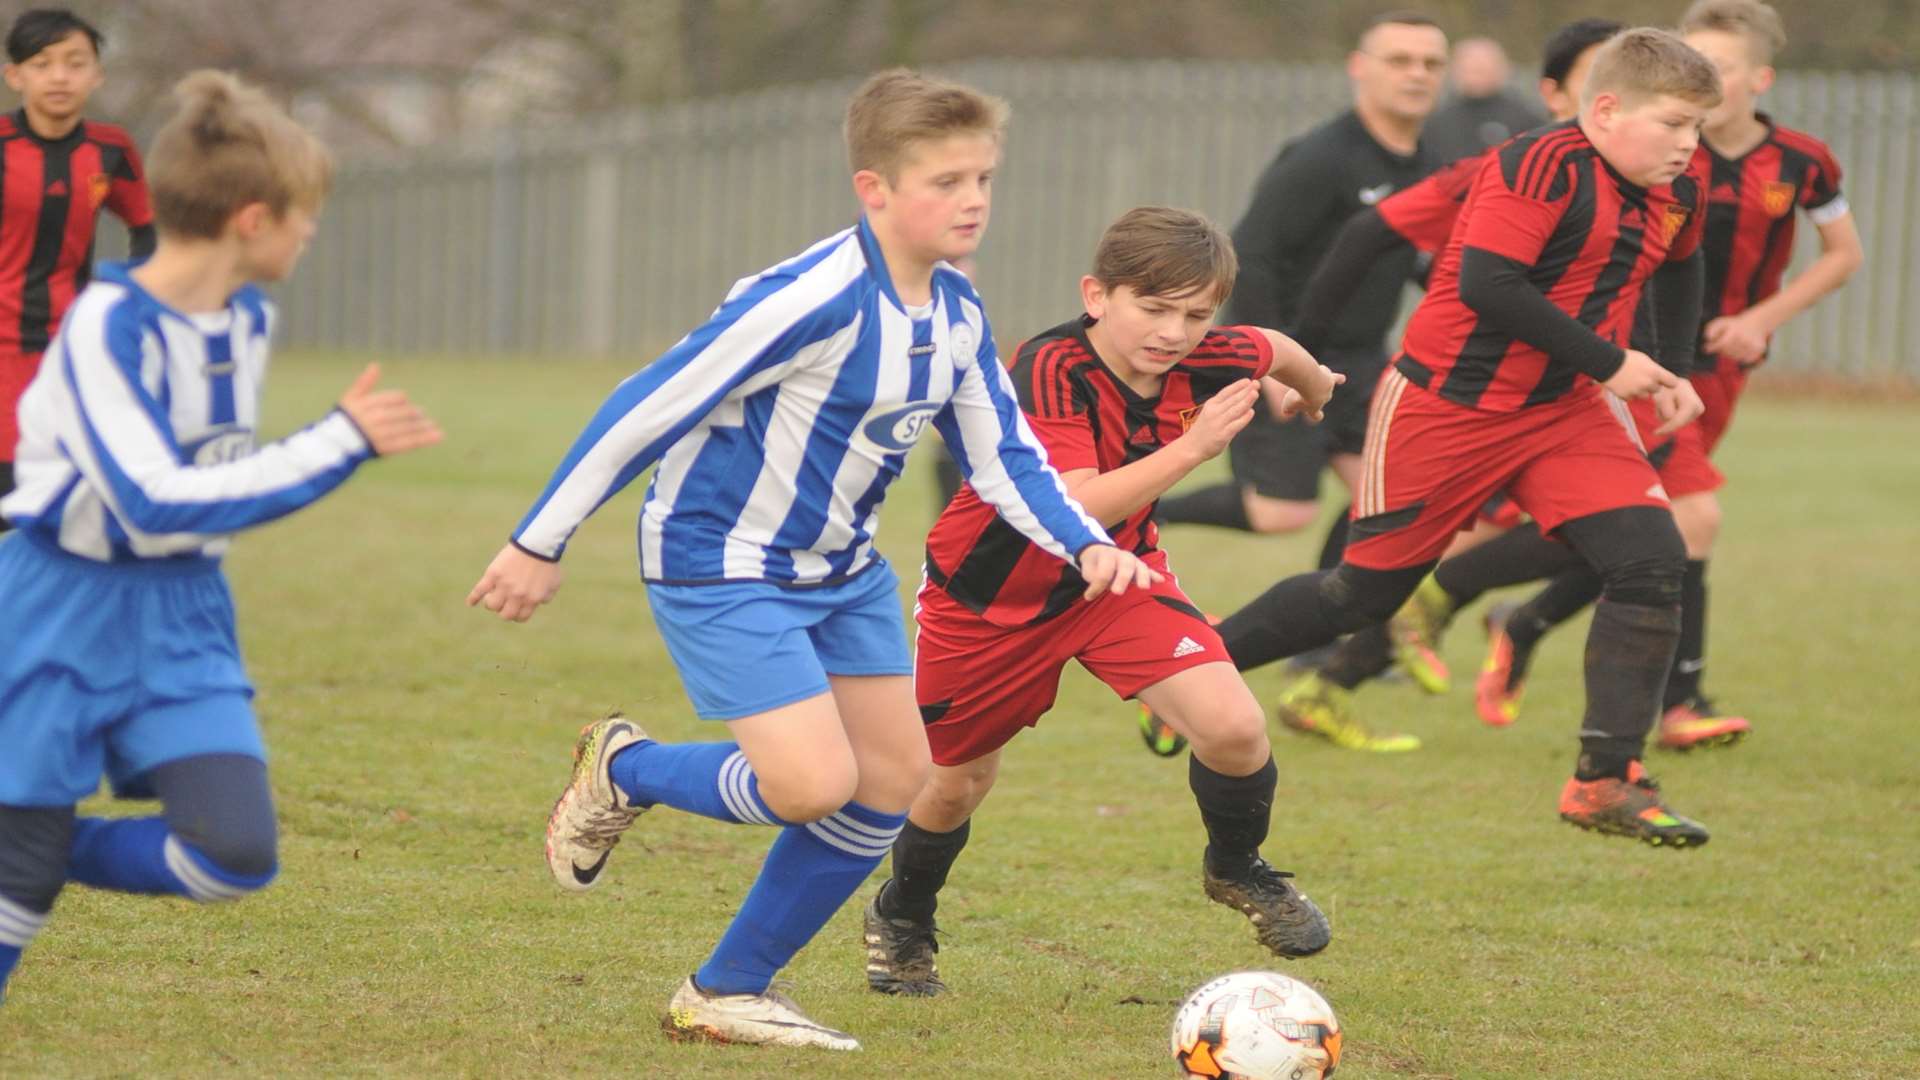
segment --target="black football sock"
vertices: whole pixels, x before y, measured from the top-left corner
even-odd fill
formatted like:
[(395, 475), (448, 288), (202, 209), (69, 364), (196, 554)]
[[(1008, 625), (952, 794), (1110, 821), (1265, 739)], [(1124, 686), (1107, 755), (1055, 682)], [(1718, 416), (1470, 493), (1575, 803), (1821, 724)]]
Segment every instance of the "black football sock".
[(1376, 624), (1352, 634), (1341, 642), (1326, 661), (1318, 666), (1320, 675), (1339, 686), (1351, 690), (1386, 671), (1393, 664), (1393, 645), (1385, 624)]
[(908, 820), (894, 844), (892, 851), (892, 878), (884, 884), (877, 899), (877, 907), (884, 917), (909, 919), (924, 923), (932, 920), (937, 906), (937, 898), (955, 861), (967, 843), (970, 831), (970, 819), (951, 832), (937, 833), (922, 829)]
[(1433, 565), (1429, 563), (1393, 570), (1367, 570), (1344, 563), (1333, 571), (1313, 571), (1282, 580), (1221, 623), (1218, 630), (1237, 668), (1243, 671), (1305, 652), (1385, 620), (1401, 605)]
[(1434, 580), (1454, 601), (1454, 609), (1458, 611), (1493, 589), (1549, 578), (1573, 566), (1583, 565), (1578, 555), (1566, 545), (1544, 537), (1533, 523), (1528, 523), (1442, 562), (1435, 569)]
[(1506, 624), (1506, 629), (1513, 651), (1509, 690), (1519, 685), (1526, 676), (1534, 650), (1547, 633), (1596, 601), (1602, 590), (1602, 581), (1596, 573), (1583, 565), (1566, 571), (1556, 577), (1549, 585), (1512, 612)]
[(1706, 560), (1688, 560), (1681, 585), (1681, 613), (1679, 641), (1672, 672), (1668, 680), (1662, 709), (1700, 699), (1705, 650), (1705, 633), (1707, 598), (1705, 582)]
[(1189, 523), (1211, 525), (1251, 532), (1251, 524), (1246, 513), (1243, 492), (1238, 484), (1220, 484), (1181, 495), (1164, 497), (1158, 502), (1155, 519), (1164, 524)]
[(1271, 755), (1260, 769), (1244, 777), (1225, 776), (1202, 763), (1197, 755), (1190, 755), (1189, 781), (1207, 831), (1206, 868), (1214, 877), (1235, 880), (1246, 877), (1268, 832), (1278, 770)]
[(1653, 724), (1678, 637), (1680, 617), (1677, 607), (1651, 607), (1603, 598), (1596, 606), (1585, 654), (1587, 708), (1580, 735), (1581, 750), (1575, 776), (1585, 781), (1609, 776), (1626, 780), (1629, 763), (1641, 756), (1647, 732)]
[(1336, 517), (1324, 538), (1317, 565), (1317, 569), (1330, 570), (1339, 565), (1343, 559), (1348, 540), (1352, 505), (1348, 504)]

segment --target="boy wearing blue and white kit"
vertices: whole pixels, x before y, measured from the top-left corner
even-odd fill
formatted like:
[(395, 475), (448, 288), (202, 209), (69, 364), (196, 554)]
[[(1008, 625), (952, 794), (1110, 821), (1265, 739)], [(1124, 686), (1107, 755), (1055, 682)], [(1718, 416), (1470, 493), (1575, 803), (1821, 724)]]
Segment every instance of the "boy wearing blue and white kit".
[(565, 541), (595, 508), (655, 461), (660, 463), (640, 518), (641, 563), (656, 621), (699, 715), (728, 723), (730, 742), (663, 745), (620, 716), (587, 726), (577, 744), (575, 773), (547, 825), (548, 866), (562, 887), (582, 891), (598, 881), (612, 847), (638, 814), (658, 803), (725, 821), (780, 827), (757, 882), (711, 957), (671, 998), (665, 1028), (674, 1037), (857, 1050), (857, 1040), (809, 1020), (770, 980), (853, 893), (888, 851), (930, 770), (928, 745), (911, 687), (911, 663), (894, 573), (872, 547), (878, 504), (928, 422), (938, 428), (978, 492), (1036, 544), (1079, 567), (1090, 597), (1158, 580), (1071, 501), (1023, 420), (975, 291), (949, 263), (974, 251), (986, 225), (1006, 106), (973, 90), (897, 70), (872, 77), (849, 104), (845, 139), (864, 216), (857, 225), (736, 286), (710, 320), (617, 389), (576, 442), (545, 491), (468, 597), (509, 620), (524, 620), (556, 593)]
[[(328, 152), (264, 95), (221, 73), (202, 70), (178, 84), (180, 110), (156, 138), (149, 162), (160, 246), (144, 264), (107, 267), (76, 300), (21, 402), (17, 488), (0, 506), (16, 531), (0, 541), (0, 625), (21, 630), (0, 657), (0, 989), (67, 880), (118, 891), (186, 896), (201, 901), (233, 899), (267, 885), (277, 869), (275, 825), (261, 742), (220, 559), (233, 532), (282, 517), (337, 488), (364, 461), (437, 443), (439, 430), (399, 392), (373, 390), (378, 368), (369, 367), (340, 399), (338, 410), (299, 433), (256, 450), (253, 441), (274, 313), (256, 283), (290, 274), (310, 236), (332, 172)], [(95, 792), (104, 773), (119, 796), (161, 798), (163, 816), (107, 819), (76, 816), (75, 804)]]

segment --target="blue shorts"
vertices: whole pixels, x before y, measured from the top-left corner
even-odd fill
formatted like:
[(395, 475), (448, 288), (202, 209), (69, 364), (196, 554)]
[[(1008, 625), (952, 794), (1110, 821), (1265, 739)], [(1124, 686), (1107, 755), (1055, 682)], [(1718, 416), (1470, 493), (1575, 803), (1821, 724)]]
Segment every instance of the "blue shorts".
[(715, 720), (740, 719), (828, 692), (828, 675), (911, 675), (912, 669), (896, 575), (881, 562), (842, 583), (802, 590), (757, 582), (692, 586), (652, 584), (647, 591), (654, 618), (699, 717)]
[(69, 806), (95, 793), (104, 774), (121, 795), (145, 795), (140, 782), (155, 765), (203, 754), (240, 753), (265, 760), (264, 748), (250, 702), (252, 691), (239, 656), (231, 597), (217, 561), (185, 558), (105, 565), (64, 552), (16, 532), (0, 540), (0, 739), (0, 806)]

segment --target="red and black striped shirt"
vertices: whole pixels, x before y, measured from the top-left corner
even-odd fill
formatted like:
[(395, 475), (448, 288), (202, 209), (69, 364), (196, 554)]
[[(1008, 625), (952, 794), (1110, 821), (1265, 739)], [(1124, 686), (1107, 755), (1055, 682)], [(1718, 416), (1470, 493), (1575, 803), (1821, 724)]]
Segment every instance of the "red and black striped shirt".
[[(1158, 396), (1145, 399), (1119, 379), (1098, 356), (1085, 332), (1091, 321), (1083, 317), (1039, 334), (1018, 347), (1010, 372), (1025, 417), (1056, 471), (1063, 473), (1092, 468), (1104, 473), (1135, 462), (1182, 436), (1208, 398), (1241, 379), (1264, 377), (1274, 361), (1269, 340), (1259, 330), (1245, 327), (1214, 327), (1188, 356), (1168, 371)], [(1067, 611), (1087, 587), (1077, 569), (1040, 549), (1007, 523), (968, 486), (963, 486), (936, 522), (927, 540), (926, 572), (930, 582), (991, 623), (1008, 627), (1032, 625)], [(1158, 537), (1150, 503), (1107, 530), (1117, 546), (1142, 556), (1157, 549)]]
[(1612, 170), (1573, 119), (1520, 135), (1491, 153), (1475, 179), (1458, 222), (1434, 269), (1426, 296), (1410, 320), (1396, 367), (1417, 385), (1459, 404), (1504, 413), (1562, 398), (1586, 378), (1574, 366), (1488, 322), (1462, 301), (1459, 287), (1463, 252), (1470, 247), (1526, 267), (1526, 280), (1560, 310), (1608, 342), (1625, 347), (1631, 339), (1635, 313), (1648, 279), (1663, 262), (1684, 259), (1700, 246), (1706, 185), (1700, 158), (1675, 181), (1648, 189), (1633, 184)]
[(48, 140), (33, 132), (21, 110), (0, 117), (0, 355), (36, 354), (43, 351), (72, 300), (90, 279), (96, 219), (102, 205), (111, 210), (134, 232), (136, 255), (151, 250), (152, 213), (138, 153), (130, 136), (118, 126), (84, 120), (63, 138)]
[[(1805, 208), (1816, 225), (1835, 220), (1849, 212), (1840, 188), (1841, 170), (1827, 145), (1812, 136), (1777, 125), (1761, 114), (1769, 132), (1762, 142), (1738, 158), (1724, 158), (1702, 142), (1702, 152), (1708, 161), (1708, 201), (1704, 242), (1706, 274), (1703, 320), (1738, 314), (1778, 292), (1792, 252), (1797, 208)], [(1720, 358), (1702, 352), (1701, 367), (1710, 370)]]

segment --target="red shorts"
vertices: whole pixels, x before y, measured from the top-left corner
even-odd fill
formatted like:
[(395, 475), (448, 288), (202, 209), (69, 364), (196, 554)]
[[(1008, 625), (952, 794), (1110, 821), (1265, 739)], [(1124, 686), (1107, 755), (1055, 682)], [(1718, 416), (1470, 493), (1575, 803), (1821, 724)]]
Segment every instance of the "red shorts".
[(1487, 412), (1456, 404), (1419, 388), (1394, 370), (1383, 380), (1372, 405), (1360, 489), (1355, 502), (1345, 559), (1358, 567), (1385, 570), (1423, 565), (1439, 558), (1456, 532), (1469, 526), (1490, 496), (1503, 491), (1547, 533), (1572, 519), (1631, 506), (1670, 506), (1658, 477), (1620, 415), (1610, 408), (1599, 385), (1589, 384), (1559, 400), (1506, 413)]
[(1712, 455), (1731, 424), (1734, 408), (1748, 381), (1749, 369), (1741, 368), (1729, 362), (1722, 362), (1715, 371), (1694, 373), (1691, 380), (1705, 407), (1705, 411), (1695, 425), (1699, 428), (1705, 452)]
[(1216, 631), (1179, 588), (1159, 552), (1147, 560), (1167, 577), (1150, 588), (1076, 604), (1069, 610), (1038, 625), (1014, 628), (993, 625), (928, 582), (920, 586), (916, 610), (918, 628), (914, 683), (934, 762), (944, 766), (963, 764), (999, 750), (1024, 727), (1033, 726), (1053, 706), (1066, 662), (1074, 659), (1123, 698), (1200, 664), (1232, 661)]
[(1701, 426), (1704, 416), (1668, 435), (1655, 435), (1661, 422), (1652, 398), (1641, 398), (1628, 403), (1636, 433), (1669, 496), (1676, 498), (1715, 491), (1724, 484), (1724, 475), (1710, 462)]
[(19, 435), (17, 411), (20, 399), (37, 372), (41, 359), (40, 353), (27, 354), (0, 352), (0, 461), (14, 461)]

